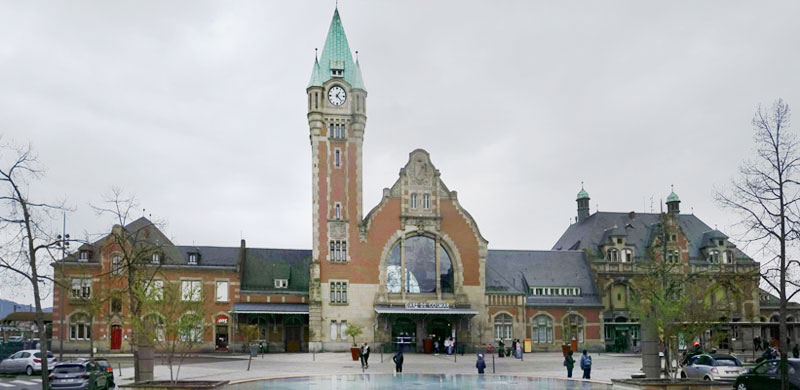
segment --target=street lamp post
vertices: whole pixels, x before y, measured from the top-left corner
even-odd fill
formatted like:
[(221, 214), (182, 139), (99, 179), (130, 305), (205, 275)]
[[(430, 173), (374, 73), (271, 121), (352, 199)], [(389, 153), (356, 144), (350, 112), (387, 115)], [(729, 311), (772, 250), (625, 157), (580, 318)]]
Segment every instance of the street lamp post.
[[(66, 292), (62, 282), (59, 306), (59, 361), (63, 361), (63, 350), (64, 328), (64, 315), (66, 299)], [(56, 245), (62, 252), (62, 258), (60, 262), (61, 274), (61, 279), (64, 280), (64, 263), (69, 246), (69, 240), (70, 236), (66, 232), (66, 215), (64, 212), (63, 223), (63, 235), (58, 235), (57, 238)], [(58, 285), (59, 281), (57, 278), (56, 282)]]

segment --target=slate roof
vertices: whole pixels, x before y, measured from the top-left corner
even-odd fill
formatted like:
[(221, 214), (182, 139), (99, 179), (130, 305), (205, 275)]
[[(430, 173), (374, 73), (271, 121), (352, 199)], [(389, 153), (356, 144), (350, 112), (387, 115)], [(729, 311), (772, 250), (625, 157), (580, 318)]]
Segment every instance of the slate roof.
[(277, 291), (309, 292), (309, 273), (312, 254), (311, 250), (282, 249), (248, 248), (242, 269), (242, 290), (274, 291), (274, 279), (288, 279), (288, 287)]
[(199, 254), (197, 266), (219, 266), (236, 267), (240, 248), (236, 247), (199, 246), (176, 246), (181, 255), (177, 263), (188, 265), (189, 255), (193, 253)]
[[(640, 261), (644, 255), (652, 233), (661, 225), (661, 214), (655, 213), (611, 212), (596, 212), (581, 222), (571, 224), (558, 240), (552, 249), (557, 250), (581, 250), (588, 249), (594, 254), (599, 255), (600, 245), (606, 242), (610, 235), (609, 229), (616, 233), (624, 229), (627, 236), (627, 242), (635, 247), (635, 260)], [(678, 225), (689, 240), (689, 255), (692, 262), (706, 261), (700, 250), (704, 245), (704, 240), (717, 235), (714, 230), (693, 214), (679, 214), (678, 219)], [(738, 249), (734, 248), (736, 260), (740, 263), (750, 263), (754, 261)]]
[[(526, 302), (528, 306), (602, 306), (596, 292), (590, 268), (582, 251), (541, 251), (519, 250), (489, 250), (486, 265), (486, 279), (487, 293), (495, 292), (527, 295)], [(582, 296), (534, 296), (529, 294), (528, 287), (580, 287)]]

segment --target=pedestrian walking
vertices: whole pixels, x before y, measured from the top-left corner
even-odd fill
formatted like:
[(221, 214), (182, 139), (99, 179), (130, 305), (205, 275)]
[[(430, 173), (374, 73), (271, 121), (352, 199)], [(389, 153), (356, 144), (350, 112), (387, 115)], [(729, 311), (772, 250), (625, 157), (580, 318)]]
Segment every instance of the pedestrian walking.
[(522, 345), (518, 338), (517, 340), (515, 354), (517, 359), (521, 359), (522, 357)]
[(363, 354), (364, 358), (364, 362), (365, 368), (367, 368), (368, 370), (369, 366), (368, 361), (370, 353), (370, 348), (368, 343), (366, 341), (364, 344), (364, 350)]
[(439, 355), (439, 343), (438, 339), (434, 339), (434, 355)]
[(365, 350), (365, 345), (366, 344), (362, 343), (359, 348), (359, 352), (358, 352), (362, 368), (365, 368), (365, 360), (364, 356)]
[(570, 350), (565, 357), (563, 365), (566, 367), (567, 371), (567, 376), (568, 378), (572, 378), (572, 373), (574, 366), (575, 360), (573, 357), (573, 352)]
[(486, 367), (486, 365), (483, 354), (479, 353), (477, 357), (476, 367), (478, 371), (478, 374), (484, 374), (484, 371)]
[(758, 351), (762, 349), (762, 345), (761, 340), (759, 336), (757, 336), (753, 338), (754, 351)]
[(445, 353), (446, 355), (450, 355), (450, 342), (451, 342), (450, 338), (448, 338), (444, 340), (444, 345)]
[(398, 373), (402, 373), (402, 368), (404, 360), (404, 358), (402, 350), (402, 346), (401, 346), (393, 357), (392, 359), (395, 364), (395, 372)]
[(583, 379), (590, 379), (592, 362), (591, 356), (588, 355), (587, 350), (584, 349), (583, 352), (581, 359), (580, 365), (582, 370), (583, 370)]
[(800, 358), (800, 348), (797, 343), (796, 343), (792, 349), (792, 355), (794, 359)]

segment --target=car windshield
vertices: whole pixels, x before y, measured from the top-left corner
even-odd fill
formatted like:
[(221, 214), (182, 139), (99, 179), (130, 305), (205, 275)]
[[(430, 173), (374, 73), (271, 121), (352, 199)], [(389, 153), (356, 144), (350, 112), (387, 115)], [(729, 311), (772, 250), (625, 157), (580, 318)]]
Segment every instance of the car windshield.
[(733, 357), (719, 357), (721, 358), (716, 358), (714, 364), (716, 366), (742, 366), (741, 362), (737, 359)]
[[(54, 355), (52, 353), (48, 352), (47, 356), (49, 360), (50, 359), (54, 358)], [(41, 352), (36, 352), (35, 354), (34, 352), (34, 357), (39, 358), (41, 356), (40, 353)]]
[(62, 374), (81, 373), (86, 371), (86, 367), (82, 365), (76, 365), (59, 365), (54, 368), (53, 373), (58, 374)]

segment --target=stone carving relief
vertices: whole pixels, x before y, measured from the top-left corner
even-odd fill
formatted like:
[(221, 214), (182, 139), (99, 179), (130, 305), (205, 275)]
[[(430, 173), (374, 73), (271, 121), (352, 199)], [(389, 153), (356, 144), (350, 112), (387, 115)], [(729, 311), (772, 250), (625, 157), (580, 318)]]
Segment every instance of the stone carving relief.
[(347, 239), (347, 227), (346, 222), (342, 221), (337, 221), (335, 222), (329, 222), (329, 227), (328, 225), (329, 231), (330, 239)]

